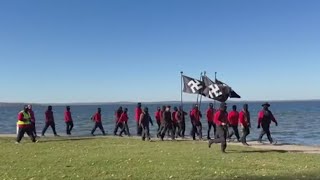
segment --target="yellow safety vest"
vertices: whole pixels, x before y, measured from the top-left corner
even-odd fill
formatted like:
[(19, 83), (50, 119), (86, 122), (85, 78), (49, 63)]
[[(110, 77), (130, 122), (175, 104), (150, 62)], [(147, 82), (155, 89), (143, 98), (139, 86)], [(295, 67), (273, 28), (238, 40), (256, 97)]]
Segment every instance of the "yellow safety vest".
[(31, 117), (30, 114), (23, 111), (19, 112), (24, 114), (23, 115), (24, 119), (28, 119), (26, 121), (18, 120), (17, 125), (27, 125), (31, 124), (31, 120), (30, 122)]

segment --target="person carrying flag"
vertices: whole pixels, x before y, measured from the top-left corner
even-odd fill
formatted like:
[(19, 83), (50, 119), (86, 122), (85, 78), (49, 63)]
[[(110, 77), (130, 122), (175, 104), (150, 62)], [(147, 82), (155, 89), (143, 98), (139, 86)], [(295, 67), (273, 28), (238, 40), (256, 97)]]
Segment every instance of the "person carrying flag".
[(213, 106), (213, 103), (211, 103), (210, 102), (209, 107), (207, 110), (207, 114), (206, 112), (207, 117), (208, 127), (207, 138), (208, 140), (211, 139), (210, 133), (212, 128), (213, 128), (214, 132), (214, 137), (216, 137), (216, 126), (214, 122), (214, 118), (215, 110)]
[(191, 127), (193, 128), (192, 131), (192, 136), (193, 140), (196, 140), (196, 134), (198, 134), (200, 140), (202, 140), (202, 125), (201, 120), (202, 116), (201, 112), (198, 107), (198, 105), (195, 105), (193, 109), (190, 114), (191, 120), (193, 126)]

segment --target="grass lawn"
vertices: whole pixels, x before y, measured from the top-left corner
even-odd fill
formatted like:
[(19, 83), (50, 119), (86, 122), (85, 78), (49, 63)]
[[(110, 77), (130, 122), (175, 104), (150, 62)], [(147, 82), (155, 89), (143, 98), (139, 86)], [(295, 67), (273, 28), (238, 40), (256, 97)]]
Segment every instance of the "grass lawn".
[(168, 142), (146, 142), (133, 138), (115, 138), (111, 137), (91, 139), (76, 139), (72, 140), (63, 137), (59, 138), (48, 138), (40, 139), (40, 143), (32, 144), (28, 138), (23, 139), (22, 144), (16, 145), (13, 138), (0, 138), (0, 143), (1, 147), (0, 152), (0, 179), (87, 179), (185, 179), (278, 179), (320, 179), (320, 155), (316, 154), (287, 153), (282, 151), (274, 151), (260, 150), (231, 145), (227, 149), (227, 154), (220, 153), (220, 145), (213, 145), (212, 149), (209, 149), (206, 143), (200, 142), (184, 141)]

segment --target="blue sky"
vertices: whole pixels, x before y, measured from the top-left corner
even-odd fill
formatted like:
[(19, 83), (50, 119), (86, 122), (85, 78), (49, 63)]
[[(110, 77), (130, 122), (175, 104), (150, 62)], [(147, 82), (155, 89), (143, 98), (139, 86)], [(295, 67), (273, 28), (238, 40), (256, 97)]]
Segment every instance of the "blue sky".
[[(180, 99), (180, 70), (190, 77), (199, 77), (201, 71), (207, 71), (208, 76), (213, 78), (214, 72), (218, 71), (218, 78), (230, 85), (246, 100), (282, 100), (305, 99), (320, 99), (320, 84), (318, 78), (320, 74), (320, 2), (315, 0), (304, 1), (300, 0), (263, 1), (249, 0), (238, 1), (206, 0), (199, 1), (183, 0), (98, 0), (94, 1), (84, 0), (38, 0), (27, 1), (20, 0), (16, 1), (0, 1), (0, 84), (0, 101), (11, 102), (80, 102), (137, 101), (163, 101)], [(195, 100), (195, 95), (185, 95), (185, 100)]]

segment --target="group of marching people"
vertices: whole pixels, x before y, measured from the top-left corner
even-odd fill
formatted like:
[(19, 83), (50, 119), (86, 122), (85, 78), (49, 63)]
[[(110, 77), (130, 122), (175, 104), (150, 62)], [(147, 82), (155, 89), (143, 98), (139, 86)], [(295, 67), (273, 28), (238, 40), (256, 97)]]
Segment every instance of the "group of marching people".
[[(244, 145), (248, 145), (246, 139), (250, 132), (251, 124), (250, 117), (250, 113), (248, 109), (248, 105), (244, 103), (242, 111), (238, 112), (236, 105), (232, 106), (232, 110), (228, 114), (226, 103), (221, 103), (218, 110), (215, 109), (213, 104), (211, 102), (206, 112), (206, 117), (208, 125), (207, 139), (209, 140), (209, 147), (215, 143), (221, 143), (221, 149), (224, 153), (227, 146), (227, 140), (235, 135), (236, 139)], [(186, 129), (186, 117), (188, 113), (184, 111), (182, 106), (173, 108), (173, 112), (171, 112), (171, 106), (158, 107), (154, 115), (156, 122), (158, 126), (157, 131), (157, 137), (163, 140), (166, 135), (170, 137), (174, 140), (179, 137), (184, 138)], [(26, 132), (30, 136), (33, 142), (36, 142), (35, 116), (31, 105), (27, 105), (18, 115), (18, 120), (17, 124), (18, 128), (17, 143), (19, 143)], [(138, 102), (135, 112), (135, 117), (137, 128), (137, 135), (142, 137), (142, 140), (150, 140), (150, 123), (153, 127), (153, 122), (148, 107), (142, 108), (142, 104)], [(269, 103), (263, 103), (263, 109), (259, 112), (258, 119), (258, 128), (262, 128), (258, 141), (260, 142), (266, 133), (270, 143), (274, 143), (270, 133), (270, 125), (273, 120), (277, 126), (278, 124), (272, 113), (269, 109), (270, 105)], [(120, 128), (120, 137), (123, 134), (130, 136), (130, 133), (128, 123), (128, 109), (120, 107), (115, 113), (115, 128), (113, 134), (118, 136), (118, 131)], [(192, 127), (190, 134), (195, 141), (197, 135), (201, 141), (202, 139), (202, 124), (201, 122), (202, 114), (199, 109), (198, 105), (194, 105), (190, 111), (189, 115)], [(51, 127), (55, 136), (59, 136), (58, 135), (55, 129), (55, 123), (52, 108), (52, 106), (49, 106), (45, 114), (45, 125), (42, 131), (42, 136), (45, 136), (45, 133), (48, 127)], [(91, 118), (95, 123), (91, 133), (94, 137), (95, 130), (99, 128), (104, 136), (106, 134), (102, 124), (101, 108), (98, 108), (96, 113)], [(70, 106), (67, 106), (64, 114), (64, 118), (66, 125), (66, 134), (70, 135), (73, 128), (73, 121)], [(242, 131), (242, 136), (240, 137), (238, 128), (239, 123)], [(214, 139), (211, 138), (212, 128), (214, 133)]]

